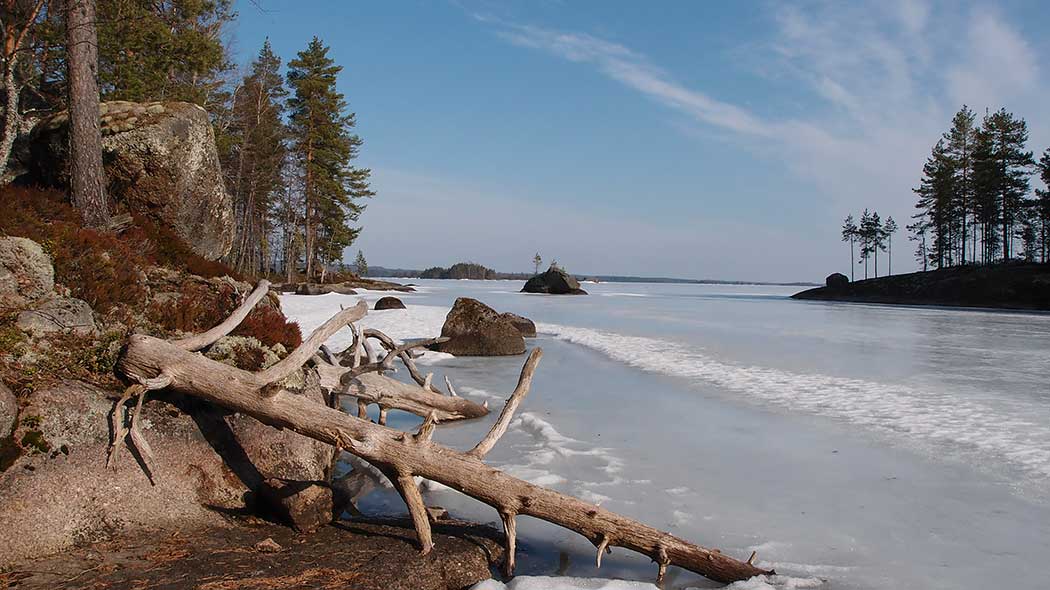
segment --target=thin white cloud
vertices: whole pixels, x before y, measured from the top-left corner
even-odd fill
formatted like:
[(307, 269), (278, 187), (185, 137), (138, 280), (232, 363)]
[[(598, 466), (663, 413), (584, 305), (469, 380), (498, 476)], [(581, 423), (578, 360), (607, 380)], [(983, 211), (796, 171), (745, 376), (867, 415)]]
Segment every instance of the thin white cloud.
[(606, 41), (587, 34), (552, 31), (532, 26), (505, 24), (505, 29), (498, 32), (499, 36), (518, 46), (542, 50), (573, 62), (594, 64), (605, 75), (666, 105), (683, 111), (703, 122), (741, 133), (763, 136), (772, 132), (765, 123), (742, 108), (715, 99), (701, 92), (688, 89), (674, 81), (671, 76), (642, 56), (622, 45)]
[(995, 101), (1011, 102), (1039, 91), (1039, 69), (1037, 56), (1029, 44), (1014, 30), (993, 13), (983, 9), (976, 9), (971, 15), (967, 29), (966, 60), (950, 69), (948, 76), (951, 94), (959, 102), (967, 101), (992, 108), (998, 106)]
[[(486, 18), (485, 23), (507, 42), (595, 68), (598, 72), (708, 128), (722, 131), (759, 154), (783, 163), (818, 189), (814, 197), (829, 201), (836, 215), (869, 206), (907, 221), (914, 201), (911, 189), (917, 183), (924, 157), (962, 102), (977, 108), (1007, 106), (1022, 116), (1038, 116), (1042, 110), (1035, 98), (1048, 90), (1040, 86), (1038, 62), (1029, 42), (996, 14), (983, 9), (939, 11), (937, 20), (930, 19), (933, 9), (925, 0), (861, 3), (819, 2), (804, 9), (793, 5), (776, 6), (771, 15), (777, 34), (765, 44), (766, 58), (785, 79), (771, 81), (811, 92), (814, 98), (805, 118), (764, 116), (740, 105), (678, 82), (673, 75), (630, 47), (581, 32), (562, 31)], [(1042, 127), (1032, 128), (1033, 145), (1048, 138)], [(956, 30), (967, 31), (961, 40)]]

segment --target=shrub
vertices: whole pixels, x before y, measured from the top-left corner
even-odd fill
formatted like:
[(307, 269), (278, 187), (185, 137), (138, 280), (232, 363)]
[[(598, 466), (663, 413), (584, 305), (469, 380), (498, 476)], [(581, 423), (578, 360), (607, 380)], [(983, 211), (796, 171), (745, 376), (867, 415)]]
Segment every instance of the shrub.
[(254, 337), (267, 346), (271, 347), (277, 344), (283, 345), (286, 350), (291, 350), (299, 345), (302, 341), (301, 329), (297, 323), (288, 321), (279, 311), (262, 303), (260, 303), (233, 332), (233, 334)]
[(142, 276), (138, 270), (145, 262), (139, 254), (136, 245), (109, 234), (82, 227), (79, 214), (67, 201), (65, 196), (56, 191), (16, 187), (5, 187), (0, 195), (7, 211), (0, 219), (0, 229), (4, 234), (28, 238), (40, 243), (52, 258), (56, 281), (70, 289), (74, 297), (86, 300), (96, 311), (105, 312), (120, 304), (134, 306), (142, 304), (146, 294)]

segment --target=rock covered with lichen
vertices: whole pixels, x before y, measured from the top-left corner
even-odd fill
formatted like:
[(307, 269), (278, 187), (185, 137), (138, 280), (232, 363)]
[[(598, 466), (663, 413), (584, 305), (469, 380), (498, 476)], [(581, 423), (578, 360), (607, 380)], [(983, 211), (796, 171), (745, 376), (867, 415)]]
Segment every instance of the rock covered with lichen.
[[(213, 131), (208, 113), (198, 105), (181, 102), (159, 102), (141, 103), (114, 101), (100, 104), (100, 126), (102, 134), (103, 158), (110, 196), (118, 213), (124, 211), (149, 217), (161, 225), (170, 227), (201, 256), (214, 260), (228, 252), (232, 243), (234, 229), (232, 200), (224, 185)], [(39, 121), (29, 139), (28, 162), (22, 162), (29, 171), (25, 181), (60, 187), (68, 186), (69, 153), (68, 148), (68, 113), (64, 111)]]

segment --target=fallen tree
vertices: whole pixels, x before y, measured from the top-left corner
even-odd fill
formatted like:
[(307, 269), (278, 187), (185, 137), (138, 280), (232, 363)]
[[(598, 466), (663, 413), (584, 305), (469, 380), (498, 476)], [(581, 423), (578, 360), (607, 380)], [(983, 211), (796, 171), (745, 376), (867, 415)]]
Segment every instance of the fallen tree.
[[(506, 532), (505, 574), (511, 575), (514, 569), (517, 517), (526, 514), (578, 532), (597, 546), (597, 566), (610, 547), (619, 546), (650, 556), (658, 565), (658, 579), (662, 579), (668, 565), (680, 566), (720, 582), (728, 583), (771, 572), (753, 566), (754, 553), (747, 561), (737, 560), (716, 550), (702, 547), (579, 499), (518, 479), (486, 464), (483, 459), (509, 427), (516, 410), (528, 392), (543, 351), (536, 347), (525, 362), (516, 388), (488, 433), (471, 451), (463, 452), (432, 442), (438, 412), (431, 410), (417, 432), (411, 435), (317, 403), (282, 387), (281, 382), (313, 358), (330, 378), (360, 382), (359, 396), (369, 388), (369, 382), (360, 380), (365, 374), (378, 374), (383, 365), (377, 362), (341, 368), (320, 347), (338, 330), (362, 318), (368, 311), (364, 302), (340, 311), (318, 328), (283, 360), (264, 370), (252, 373), (214, 361), (195, 353), (230, 332), (258, 299), (253, 295), (228, 320), (206, 333), (176, 341), (167, 341), (145, 335), (130, 336), (117, 364), (118, 371), (132, 383), (114, 415), (122, 415), (123, 402), (137, 394), (137, 408), (148, 390), (168, 388), (249, 415), (269, 425), (290, 430), (333, 445), (367, 461), (387, 476), (407, 505), (423, 554), (432, 550), (431, 519), (415, 479), (416, 475), (440, 483), (496, 508)], [(130, 435), (141, 454), (148, 455), (148, 450), (133, 418)], [(114, 450), (119, 449), (124, 432), (113, 427), (118, 434)], [(355, 349), (363, 348), (364, 337), (358, 337)], [(360, 359), (360, 349), (351, 354)]]

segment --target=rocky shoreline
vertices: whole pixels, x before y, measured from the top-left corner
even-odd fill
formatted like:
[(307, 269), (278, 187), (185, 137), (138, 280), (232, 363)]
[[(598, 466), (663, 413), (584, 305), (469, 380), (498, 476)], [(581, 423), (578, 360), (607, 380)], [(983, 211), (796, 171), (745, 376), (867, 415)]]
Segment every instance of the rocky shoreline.
[(850, 282), (847, 277), (837, 274), (829, 276), (826, 286), (795, 293), (792, 298), (800, 300), (835, 301), (866, 303), (968, 307), (1016, 310), (1050, 311), (1050, 265), (1011, 263), (998, 265), (957, 267), (897, 275)]
[(182, 531), (161, 530), (119, 536), (69, 550), (57, 555), (25, 562), (0, 575), (0, 586), (32, 590), (60, 590), (86, 588), (146, 588), (170, 590), (287, 590), (303, 588), (353, 588), (363, 590), (459, 590), (491, 577), (490, 567), (503, 557), (501, 534), (490, 527), (448, 519), (433, 526), (437, 544), (430, 554), (421, 556), (409, 521), (394, 519), (373, 519), (335, 522), (306, 536), (286, 527), (255, 518), (233, 518), (228, 526)]

